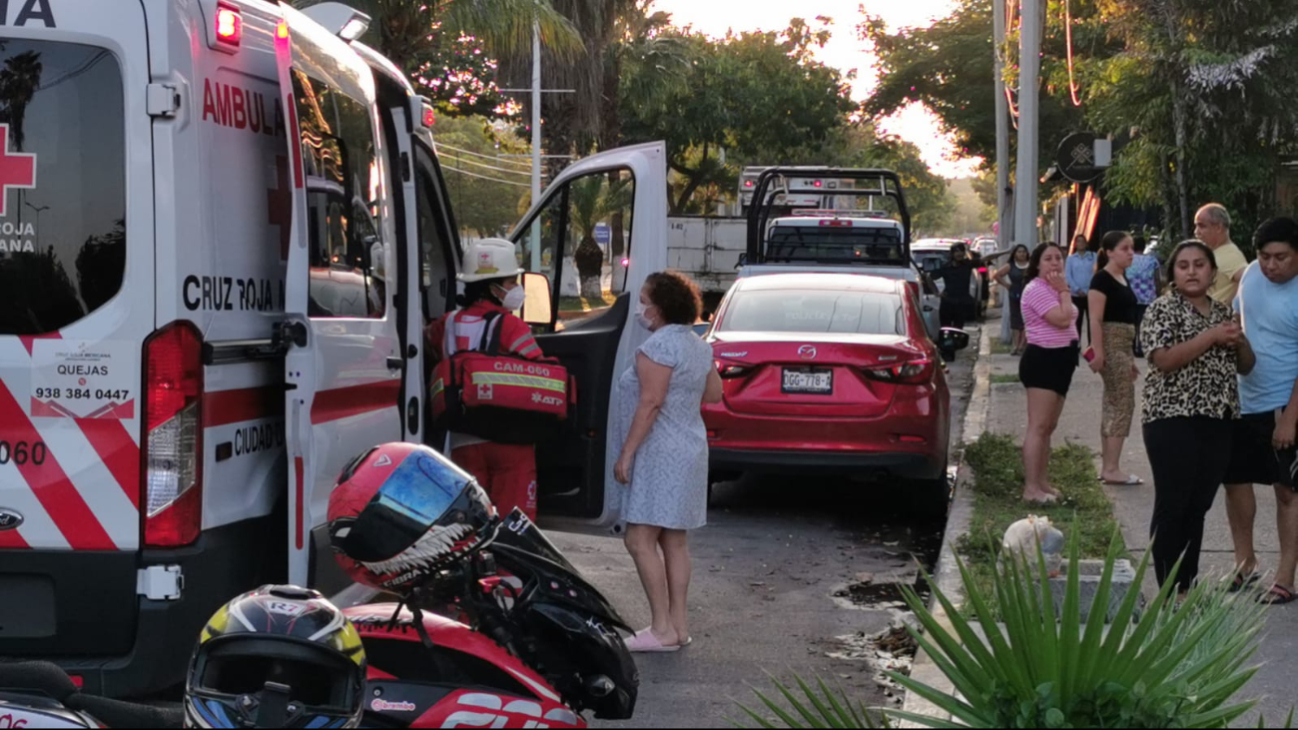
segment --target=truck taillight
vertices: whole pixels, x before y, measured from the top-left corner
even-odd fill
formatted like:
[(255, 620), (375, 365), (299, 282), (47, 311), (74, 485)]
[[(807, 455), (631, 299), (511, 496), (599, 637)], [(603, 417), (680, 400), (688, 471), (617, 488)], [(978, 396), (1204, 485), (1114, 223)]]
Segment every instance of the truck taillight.
[(144, 545), (150, 548), (169, 548), (190, 545), (198, 539), (201, 529), (202, 507), (202, 413), (203, 373), (201, 336), (193, 325), (187, 322), (177, 322), (155, 333), (145, 344), (145, 427), (143, 456), (142, 513)]

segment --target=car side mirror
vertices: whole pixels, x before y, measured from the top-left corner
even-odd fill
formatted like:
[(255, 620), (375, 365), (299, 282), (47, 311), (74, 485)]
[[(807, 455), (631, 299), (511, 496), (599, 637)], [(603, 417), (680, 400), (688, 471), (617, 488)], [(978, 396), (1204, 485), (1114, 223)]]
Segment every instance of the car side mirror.
[(538, 273), (524, 273), (523, 284), (525, 292), (525, 301), (522, 313), (522, 318), (527, 325), (549, 326), (554, 323), (553, 298), (550, 279), (545, 275)]
[(945, 352), (957, 352), (968, 348), (970, 344), (970, 335), (961, 329), (951, 328), (944, 328), (941, 330), (939, 348)]
[(736, 265), (736, 269), (742, 268), (748, 265), (748, 255), (746, 252), (740, 254)]

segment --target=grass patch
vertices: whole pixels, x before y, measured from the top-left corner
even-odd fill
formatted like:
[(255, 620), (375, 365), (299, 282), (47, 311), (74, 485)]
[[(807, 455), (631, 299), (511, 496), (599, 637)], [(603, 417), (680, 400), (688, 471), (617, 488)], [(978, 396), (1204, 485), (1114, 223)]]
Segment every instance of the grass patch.
[(1074, 532), (1078, 533), (1082, 559), (1102, 559), (1108, 554), (1111, 540), (1118, 529), (1112, 506), (1098, 481), (1092, 452), (1084, 446), (1069, 444), (1054, 449), (1050, 465), (1051, 484), (1065, 496), (1060, 503), (1054, 506), (1026, 505), (1021, 500), (1024, 477), (1020, 446), (1012, 437), (1002, 434), (984, 433), (978, 441), (966, 447), (965, 457), (974, 473), (975, 507), (969, 534), (961, 539), (958, 549), (987, 595), (995, 596), (992, 583), (1005, 531), (1011, 524), (1032, 514), (1047, 517), (1071, 539)]
[(601, 300), (591, 300), (584, 297), (561, 297), (559, 303), (559, 313), (586, 313), (612, 306), (616, 301), (616, 296), (606, 291)]
[(991, 382), (993, 385), (1002, 384), (1018, 384), (1021, 382), (1020, 377), (1017, 373), (1012, 373), (1008, 374), (993, 374), (991, 377)]
[(992, 355), (1009, 355), (1013, 352), (1012, 344), (1003, 342), (999, 336), (992, 337), (991, 349)]

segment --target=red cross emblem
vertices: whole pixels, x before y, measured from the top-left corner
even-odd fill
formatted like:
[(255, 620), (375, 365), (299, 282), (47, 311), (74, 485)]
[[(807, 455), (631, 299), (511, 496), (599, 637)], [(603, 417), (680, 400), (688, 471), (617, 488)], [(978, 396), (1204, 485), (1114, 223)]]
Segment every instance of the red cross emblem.
[(0, 193), (0, 217), (6, 215), (6, 206), (9, 190), (14, 189), (34, 189), (36, 185), (36, 153), (9, 153), (9, 138), (10, 124), (0, 124), (0, 185), (3, 189)]
[(291, 191), (289, 185), (289, 177), (288, 160), (286, 156), (276, 156), (276, 187), (268, 189), (267, 195), (268, 213), (268, 223), (279, 226), (281, 260), (286, 262), (288, 258), (291, 236), (292, 204)]

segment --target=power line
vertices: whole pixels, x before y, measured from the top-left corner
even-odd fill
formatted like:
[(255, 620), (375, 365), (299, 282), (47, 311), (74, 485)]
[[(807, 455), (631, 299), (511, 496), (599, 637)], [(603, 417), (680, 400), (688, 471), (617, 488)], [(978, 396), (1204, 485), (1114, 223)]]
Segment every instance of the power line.
[(475, 152), (440, 142), (436, 145), (439, 149), (447, 149), (462, 154), (494, 161), (504, 162), (504, 163), (524, 166), (530, 169), (530, 163), (510, 160), (499, 155), (493, 156)]
[(1072, 26), (1069, 0), (1065, 0), (1064, 8), (1066, 31), (1067, 57), (1067, 66), (1069, 77), (1071, 100), (1074, 106), (1080, 107), (1082, 103), (1078, 95), (1078, 88), (1074, 74), (1074, 55), (1072, 35)]
[(527, 172), (493, 166), (467, 159), (462, 159), (452, 155), (442, 155), (442, 159), (450, 160), (458, 164), (462, 163), (504, 173), (530, 177), (530, 172)]
[(453, 167), (443, 167), (444, 170), (464, 175), (469, 177), (488, 181), (511, 186), (531, 189), (529, 184), (520, 183), (497, 179), (489, 176), (477, 174), (472, 172)]

